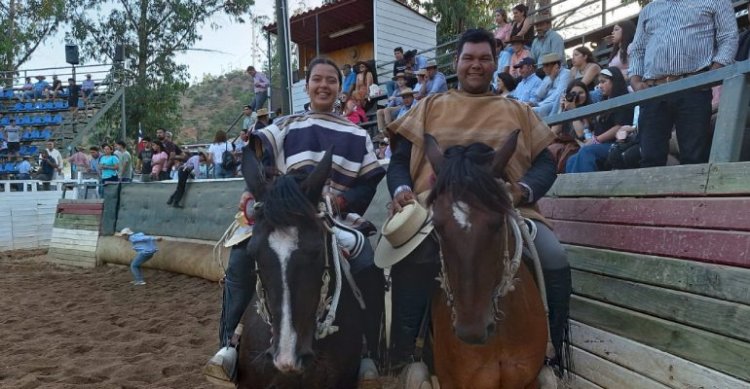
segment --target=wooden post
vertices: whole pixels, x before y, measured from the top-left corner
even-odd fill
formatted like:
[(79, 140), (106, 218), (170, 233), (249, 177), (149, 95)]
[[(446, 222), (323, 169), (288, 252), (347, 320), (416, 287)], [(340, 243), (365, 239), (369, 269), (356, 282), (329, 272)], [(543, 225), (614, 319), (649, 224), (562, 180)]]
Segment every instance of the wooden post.
[(748, 114), (748, 107), (750, 103), (750, 90), (748, 90), (748, 81), (747, 74), (743, 73), (725, 79), (722, 86), (718, 115), (715, 128), (709, 162), (713, 163), (724, 162), (735, 162), (739, 161)]

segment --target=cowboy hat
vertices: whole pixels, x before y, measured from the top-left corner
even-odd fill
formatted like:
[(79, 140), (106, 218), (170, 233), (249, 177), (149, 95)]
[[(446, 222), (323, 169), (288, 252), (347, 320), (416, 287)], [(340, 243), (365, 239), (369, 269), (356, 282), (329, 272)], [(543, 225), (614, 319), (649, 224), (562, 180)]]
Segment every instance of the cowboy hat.
[(252, 236), (254, 226), (249, 224), (243, 212), (237, 212), (235, 219), (230, 226), (228, 231), (226, 240), (223, 242), (224, 247), (231, 247), (244, 241)]
[(519, 43), (524, 44), (525, 42), (525, 41), (524, 37), (516, 35), (517, 36), (512, 36), (508, 42), (510, 44)]
[(400, 78), (406, 78), (406, 74), (403, 72), (399, 72), (391, 79), (394, 80), (394, 81)]
[(120, 231), (115, 233), (116, 236), (120, 236), (129, 235), (127, 236), (134, 234), (134, 231), (127, 227), (125, 227)]
[(438, 66), (435, 60), (429, 60), (424, 67), (424, 69), (433, 68), (437, 68)]
[(551, 22), (555, 19), (554, 18), (551, 14), (538, 14), (534, 21), (534, 25), (543, 23), (547, 22)]
[(549, 53), (542, 56), (539, 62), (543, 65), (553, 63), (560, 63), (562, 60), (561, 56), (557, 53)]
[(411, 88), (405, 87), (398, 96), (401, 97), (408, 96), (406, 95), (413, 96), (414, 94), (414, 92)]
[(418, 247), (421, 243), (431, 232), (433, 228), (430, 212), (416, 201), (413, 201), (403, 207), (402, 211), (394, 214), (387, 219), (382, 228), (381, 233), (381, 237), (375, 250), (374, 263), (380, 268), (384, 268), (392, 266), (404, 258)]
[(268, 116), (269, 114), (268, 109), (266, 108), (261, 108), (256, 111), (256, 115), (259, 117), (264, 116)]

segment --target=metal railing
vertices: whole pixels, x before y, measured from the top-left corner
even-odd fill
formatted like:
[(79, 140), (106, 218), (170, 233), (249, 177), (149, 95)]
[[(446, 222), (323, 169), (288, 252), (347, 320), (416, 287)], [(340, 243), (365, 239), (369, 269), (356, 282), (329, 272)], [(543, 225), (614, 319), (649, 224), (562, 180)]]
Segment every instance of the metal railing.
[(748, 60), (718, 69), (625, 95), (586, 106), (545, 118), (545, 122), (550, 125), (566, 122), (585, 117), (590, 117), (620, 109), (637, 105), (644, 102), (683, 92), (710, 87), (721, 84), (722, 90), (710, 156), (710, 162), (735, 162), (740, 161), (741, 150), (746, 132), (750, 102), (750, 85), (748, 85), (750, 69), (750, 60)]

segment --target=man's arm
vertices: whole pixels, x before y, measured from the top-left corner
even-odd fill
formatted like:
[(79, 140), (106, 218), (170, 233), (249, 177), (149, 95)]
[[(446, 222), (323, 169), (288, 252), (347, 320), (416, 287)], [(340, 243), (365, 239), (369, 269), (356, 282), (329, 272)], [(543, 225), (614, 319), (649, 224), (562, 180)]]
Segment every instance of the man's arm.
[(386, 175), (389, 192), (391, 196), (395, 196), (395, 192), (400, 188), (408, 187), (410, 190), (413, 186), (410, 171), (410, 163), (412, 144), (406, 139), (400, 135), (395, 135), (390, 143), (395, 147), (392, 150), (392, 154)]
[(645, 66), (644, 61), (645, 51), (648, 39), (647, 34), (645, 31), (645, 25), (647, 17), (647, 13), (650, 7), (646, 6), (642, 12), (639, 18), (636, 31), (633, 42), (629, 46), (629, 76), (631, 80), (631, 85), (636, 92), (647, 87), (643, 82), (642, 77), (645, 72)]
[(550, 42), (551, 46), (551, 52), (558, 53), (561, 57), (563, 62), (565, 62), (565, 52), (564, 41), (560, 34), (555, 31), (555, 34), (550, 38), (552, 38)]
[(447, 91), (447, 83), (445, 78), (442, 73), (437, 73), (432, 81), (432, 84), (428, 93), (428, 95)]
[(712, 69), (732, 64), (737, 51), (738, 43), (738, 33), (734, 10), (730, 1), (726, 0), (724, 1), (718, 1), (714, 2), (716, 9), (714, 13), (714, 23), (716, 30), (716, 46), (715, 55), (712, 61)]
[(385, 174), (385, 170), (381, 168), (379, 172), (371, 175), (365, 178), (359, 178), (351, 189), (342, 194), (344, 201), (344, 207), (342, 207), (341, 211), (348, 212), (353, 212), (362, 215), (364, 214), (371, 202), (376, 192), (379, 183)]
[(521, 200), (521, 204), (528, 204), (535, 203), (539, 198), (543, 197), (552, 186), (557, 177), (556, 168), (556, 164), (552, 156), (546, 148), (535, 158), (531, 166), (524, 176), (520, 180), (519, 185), (528, 187), (528, 197)]

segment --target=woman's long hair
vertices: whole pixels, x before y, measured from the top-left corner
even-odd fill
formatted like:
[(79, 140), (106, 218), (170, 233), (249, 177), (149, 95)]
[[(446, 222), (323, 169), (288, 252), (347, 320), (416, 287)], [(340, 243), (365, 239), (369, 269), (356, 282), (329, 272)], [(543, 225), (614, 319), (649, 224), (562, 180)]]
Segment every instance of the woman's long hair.
[(570, 94), (573, 88), (577, 86), (584, 90), (586, 94), (586, 98), (583, 104), (578, 105), (576, 101), (576, 107), (580, 107), (588, 105), (592, 103), (590, 93), (587, 85), (583, 83), (580, 79), (576, 79), (569, 83), (566, 89), (566, 97)]
[(586, 58), (586, 63), (596, 63), (596, 61), (592, 52), (590, 49), (584, 46), (581, 46), (574, 49), (574, 51), (576, 51), (581, 54)]
[(612, 51), (609, 58), (610, 62), (619, 52), (621, 62), (627, 65), (629, 60), (627, 51), (630, 44), (633, 41), (636, 30), (635, 24), (628, 20), (624, 20), (617, 23), (617, 25), (622, 29), (622, 34), (621, 41), (613, 45)]
[[(612, 89), (611, 93), (604, 98), (609, 99), (630, 93), (627, 88), (627, 84), (625, 80), (621, 70), (615, 67), (607, 67), (600, 73), (600, 77), (605, 77), (611, 80), (612, 84)], [(603, 72), (606, 70), (607, 72)]]

